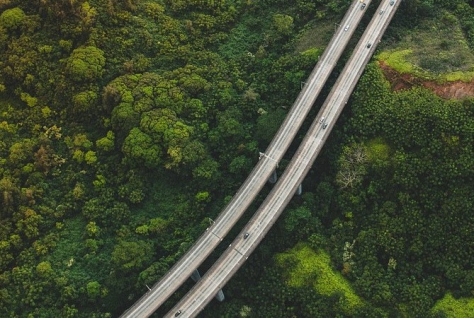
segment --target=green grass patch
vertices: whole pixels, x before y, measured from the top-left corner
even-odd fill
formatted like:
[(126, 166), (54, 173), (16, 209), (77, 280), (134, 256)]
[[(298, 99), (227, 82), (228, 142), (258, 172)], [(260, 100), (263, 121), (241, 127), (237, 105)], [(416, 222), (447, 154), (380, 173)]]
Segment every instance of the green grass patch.
[(455, 16), (448, 12), (444, 11), (434, 18), (423, 20), (414, 30), (409, 30), (401, 40), (392, 46), (386, 47), (384, 51), (377, 55), (377, 59), (383, 61), (392, 68), (400, 73), (409, 73), (426, 80), (434, 80), (440, 83), (451, 81), (458, 81), (469, 82), (474, 79), (474, 53), (470, 49), (459, 22)]
[(364, 302), (354, 291), (345, 278), (339, 273), (332, 269), (329, 255), (322, 250), (315, 251), (305, 243), (301, 243), (285, 253), (281, 253), (276, 256), (277, 263), (282, 266), (291, 265), (290, 267), (286, 267), (287, 272), (286, 276), (288, 286), (300, 287), (311, 284), (317, 292), (325, 296), (329, 296), (335, 293), (341, 293), (345, 298), (344, 307), (350, 314), (355, 308), (363, 306)]
[(385, 62), (389, 66), (396, 71), (401, 74), (409, 73), (413, 73), (416, 67), (412, 63), (408, 62), (407, 57), (409, 55), (413, 52), (411, 49), (404, 49), (406, 50), (392, 51), (385, 51), (380, 53), (377, 57), (377, 59)]
[(370, 161), (375, 161), (380, 160), (384, 161), (389, 159), (390, 150), (390, 146), (381, 138), (374, 138), (367, 143), (367, 147), (368, 157)]
[(298, 53), (307, 51), (313, 48), (323, 48), (327, 46), (330, 40), (334, 33), (335, 24), (324, 21), (320, 21), (315, 24), (307, 27), (299, 34), (294, 46), (295, 48), (295, 52)]
[(442, 299), (438, 300), (432, 310), (433, 315), (442, 311), (446, 317), (451, 318), (474, 318), (474, 298), (463, 298), (455, 299), (449, 291)]

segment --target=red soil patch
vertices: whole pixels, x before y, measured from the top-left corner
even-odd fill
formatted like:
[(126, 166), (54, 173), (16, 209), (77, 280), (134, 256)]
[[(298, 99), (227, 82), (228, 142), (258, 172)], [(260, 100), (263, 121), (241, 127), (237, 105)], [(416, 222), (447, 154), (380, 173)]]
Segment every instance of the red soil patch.
[(379, 64), (385, 76), (391, 84), (394, 91), (408, 89), (416, 85), (423, 86), (431, 90), (440, 97), (447, 99), (463, 99), (465, 98), (474, 97), (474, 81), (467, 83), (459, 81), (448, 82), (443, 84), (439, 84), (432, 81), (428, 81), (417, 78), (409, 74), (401, 74), (391, 68), (381, 60)]

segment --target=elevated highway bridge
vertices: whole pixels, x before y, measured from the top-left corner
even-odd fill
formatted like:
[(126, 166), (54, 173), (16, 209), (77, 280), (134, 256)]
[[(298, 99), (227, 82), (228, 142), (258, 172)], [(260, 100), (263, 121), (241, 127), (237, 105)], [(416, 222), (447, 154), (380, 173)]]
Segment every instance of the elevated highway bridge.
[(360, 22), (365, 12), (365, 6), (370, 4), (371, 0), (362, 1), (358, 0), (353, 1), (328, 45), (307, 80), (305, 85), (302, 89), (276, 134), (257, 164), (232, 199), (207, 230), (159, 282), (152, 286), (150, 290), (132, 305), (128, 310), (123, 313), (121, 317), (148, 317), (170, 297), (192, 274), (212, 252), (242, 216), (271, 176), (293, 140), (335, 66)]
[(337, 119), (341, 113), (358, 81), (387, 27), (398, 8), (400, 0), (382, 0), (378, 9), (357, 45), (353, 53), (340, 75), (297, 151), (281, 177), (255, 214), (242, 231), (223, 254), (202, 278), (165, 317), (195, 317), (209, 302), (212, 298), (230, 279), (245, 262), (271, 228), (295, 193), (298, 187), (302, 182), (325, 143)]
[[(217, 262), (194, 287), (167, 315), (189, 317), (197, 315), (245, 261), (274, 223), (298, 188), (318, 154), (371, 56), (397, 8), (400, 0), (383, 0), (378, 10), (351, 57), (297, 152), (282, 177), (244, 230)], [(130, 308), (121, 317), (149, 317), (175, 291), (183, 284), (218, 245), (244, 213), (272, 174), (294, 138), (360, 21), (370, 0), (363, 2), (357, 0), (352, 3), (330, 42), (269, 146), (255, 167), (230, 202), (215, 221), (180, 260), (173, 266), (169, 272)], [(242, 240), (245, 233), (249, 234), (248, 238)]]

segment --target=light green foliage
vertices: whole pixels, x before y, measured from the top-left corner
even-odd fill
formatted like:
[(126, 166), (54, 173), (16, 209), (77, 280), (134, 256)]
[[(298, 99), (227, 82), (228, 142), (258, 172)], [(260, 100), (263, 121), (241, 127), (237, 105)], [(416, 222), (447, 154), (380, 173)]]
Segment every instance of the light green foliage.
[(24, 166), (23, 165), (22, 171), (23, 173), (28, 174), (33, 172), (34, 168), (34, 164), (33, 163), (29, 163)]
[(288, 35), (292, 32), (293, 28), (293, 17), (287, 15), (281, 14), (277, 14), (273, 15), (273, 25), (279, 34)]
[(167, 228), (168, 224), (169, 223), (165, 220), (161, 218), (157, 217), (150, 220), (149, 224), (149, 228), (150, 232), (159, 234), (165, 232)]
[(22, 92), (21, 94), (21, 98), (29, 107), (33, 107), (36, 106), (38, 99), (34, 97), (33, 97), (27, 93)]
[(128, 198), (132, 204), (137, 204), (141, 202), (142, 202), (145, 197), (145, 194), (142, 189), (134, 189), (129, 193)]
[(84, 152), (82, 150), (78, 149), (75, 149), (73, 153), (72, 158), (79, 163), (82, 163), (84, 160)]
[(97, 104), (98, 98), (98, 96), (96, 92), (89, 90), (87, 91), (81, 92), (73, 96), (74, 110), (76, 112), (81, 112), (83, 113), (93, 111), (94, 109), (93, 107)]
[(41, 45), (39, 46), (38, 47), (38, 51), (41, 53), (45, 54), (49, 54), (53, 51), (53, 47), (49, 45)]
[(377, 57), (377, 59), (382, 61), (393, 69), (402, 74), (409, 73), (413, 73), (415, 68), (411, 63), (406, 60), (407, 56), (414, 52), (410, 49), (404, 49), (406, 50), (390, 51), (384, 51), (380, 53)]
[(93, 145), (93, 143), (88, 139), (86, 134), (80, 133), (75, 135), (74, 134), (73, 144), (75, 147), (79, 147), (85, 149), (85, 150), (89, 150)]
[(47, 106), (45, 106), (41, 108), (41, 112), (44, 118), (48, 118), (52, 115), (53, 111)]
[(156, 144), (154, 144), (152, 138), (138, 128), (133, 128), (128, 135), (123, 143), (122, 150), (124, 154), (133, 159), (138, 160), (148, 166), (154, 167), (161, 163), (162, 149)]
[(138, 226), (135, 230), (136, 233), (139, 234), (143, 235), (147, 235), (149, 231), (149, 227), (146, 225), (141, 225), (143, 226)]
[(97, 140), (96, 143), (97, 148), (106, 151), (110, 151), (114, 149), (115, 134), (112, 131), (108, 131), (106, 136), (102, 138)]
[(21, 213), (21, 216), (16, 225), (19, 231), (23, 233), (26, 237), (31, 239), (39, 236), (39, 226), (43, 221), (43, 217), (36, 212), (32, 209), (28, 208), (24, 208)]
[(342, 275), (331, 268), (331, 261), (329, 255), (322, 250), (315, 252), (306, 244), (300, 243), (289, 251), (282, 253), (276, 255), (277, 263), (283, 267), (288, 264), (293, 265), (289, 268), (286, 268), (286, 282), (289, 286), (296, 287), (300, 287), (307, 286), (308, 284), (312, 285), (317, 292), (322, 295), (329, 296), (335, 293), (341, 293), (344, 297), (343, 307), (348, 314), (352, 313), (355, 309), (364, 305), (364, 301), (360, 297), (356, 295), (354, 291), (347, 281)]
[(74, 196), (74, 199), (79, 200), (83, 198), (85, 194), (84, 184), (77, 182), (75, 186), (72, 191), (72, 195)]
[(42, 261), (44, 262), (41, 262), (37, 265), (36, 270), (39, 276), (44, 277), (46, 277), (52, 274), (53, 271), (51, 266), (50, 262), (46, 261)]
[(88, 236), (90, 237), (94, 237), (98, 236), (100, 232), (100, 227), (95, 223), (97, 222), (89, 222), (86, 226), (86, 231)]
[(320, 49), (316, 48), (311, 48), (307, 50), (306, 50), (300, 54), (304, 55), (303, 56), (309, 57), (314, 61), (316, 62), (322, 53), (322, 52)]
[(28, 139), (23, 139), (22, 141), (14, 143), (10, 148), (10, 153), (8, 158), (10, 162), (15, 163), (21, 163), (27, 160), (32, 158), (32, 151), (35, 144), (34, 140)]
[(229, 170), (231, 173), (238, 174), (244, 174), (249, 171), (250, 167), (251, 169), (251, 164), (252, 164), (249, 158), (243, 155), (242, 155), (233, 159), (229, 165)]
[(73, 44), (71, 40), (59, 40), (59, 45), (65, 52), (69, 53), (71, 51)]
[(3, 121), (1, 122), (0, 123), (0, 131), (12, 134), (15, 134), (17, 131), (17, 125), (8, 123), (7, 121)]
[(95, 188), (99, 188), (104, 187), (106, 183), (106, 179), (104, 175), (98, 174), (93, 182), (93, 184)]
[(445, 81), (450, 82), (458, 81), (467, 82), (465, 83), (471, 82), (474, 78), (474, 71), (453, 71), (455, 72), (451, 72), (444, 74), (440, 75)]
[(390, 152), (390, 148), (389, 145), (382, 139), (380, 138), (376, 138), (371, 140), (367, 143), (367, 147), (366, 151), (367, 151), (368, 160), (373, 161), (385, 161), (389, 159)]
[(112, 253), (112, 262), (113, 262), (122, 269), (126, 271), (141, 267), (150, 261), (153, 255), (152, 250), (152, 246), (144, 241), (120, 241), (115, 247)]
[(199, 202), (206, 202), (210, 200), (210, 196), (209, 192), (205, 191), (201, 192), (198, 192), (195, 196), (196, 201)]
[(155, 234), (153, 235), (160, 234), (164, 234), (167, 228), (168, 222), (162, 218), (158, 217), (150, 220), (147, 224), (139, 226), (134, 231), (138, 234), (148, 235), (150, 233)]
[(218, 174), (218, 169), (219, 165), (215, 160), (209, 159), (205, 159), (207, 160), (202, 161), (197, 167), (193, 169), (193, 176), (196, 178), (208, 179), (209, 180), (216, 177)]
[(438, 300), (433, 308), (432, 308), (431, 312), (434, 317), (440, 311), (448, 318), (470, 318), (474, 317), (474, 298), (463, 298), (455, 299), (450, 292), (447, 292), (442, 299)]
[(16, 28), (21, 25), (26, 15), (25, 15), (24, 11), (20, 8), (16, 7), (17, 8), (8, 9), (2, 12), (0, 16), (0, 25), (6, 28), (7, 29), (12, 29)]
[(84, 158), (85, 162), (90, 165), (96, 163), (97, 161), (97, 159), (96, 152), (90, 150), (85, 153)]
[(80, 8), (80, 15), (83, 29), (87, 29), (92, 26), (95, 21), (95, 19), (97, 15), (97, 11), (95, 8), (90, 6), (89, 2), (85, 1), (86, 2), (83, 2)]
[(101, 286), (97, 281), (87, 282), (86, 288), (88, 297), (93, 299), (99, 297), (99, 296), (101, 292)]
[(103, 51), (93, 46), (85, 46), (87, 47), (76, 48), (71, 54), (67, 61), (66, 67), (69, 74), (71, 75), (72, 79), (78, 82), (88, 81), (92, 81), (97, 80), (101, 78), (103, 73), (103, 69), (105, 65), (105, 59)]

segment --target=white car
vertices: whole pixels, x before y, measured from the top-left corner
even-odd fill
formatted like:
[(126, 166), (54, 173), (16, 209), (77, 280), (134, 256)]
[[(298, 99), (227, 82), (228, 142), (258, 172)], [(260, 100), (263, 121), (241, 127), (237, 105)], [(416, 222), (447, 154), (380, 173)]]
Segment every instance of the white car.
[(319, 122), (320, 123), (322, 124), (323, 123), (325, 118), (323, 117), (322, 117)]

